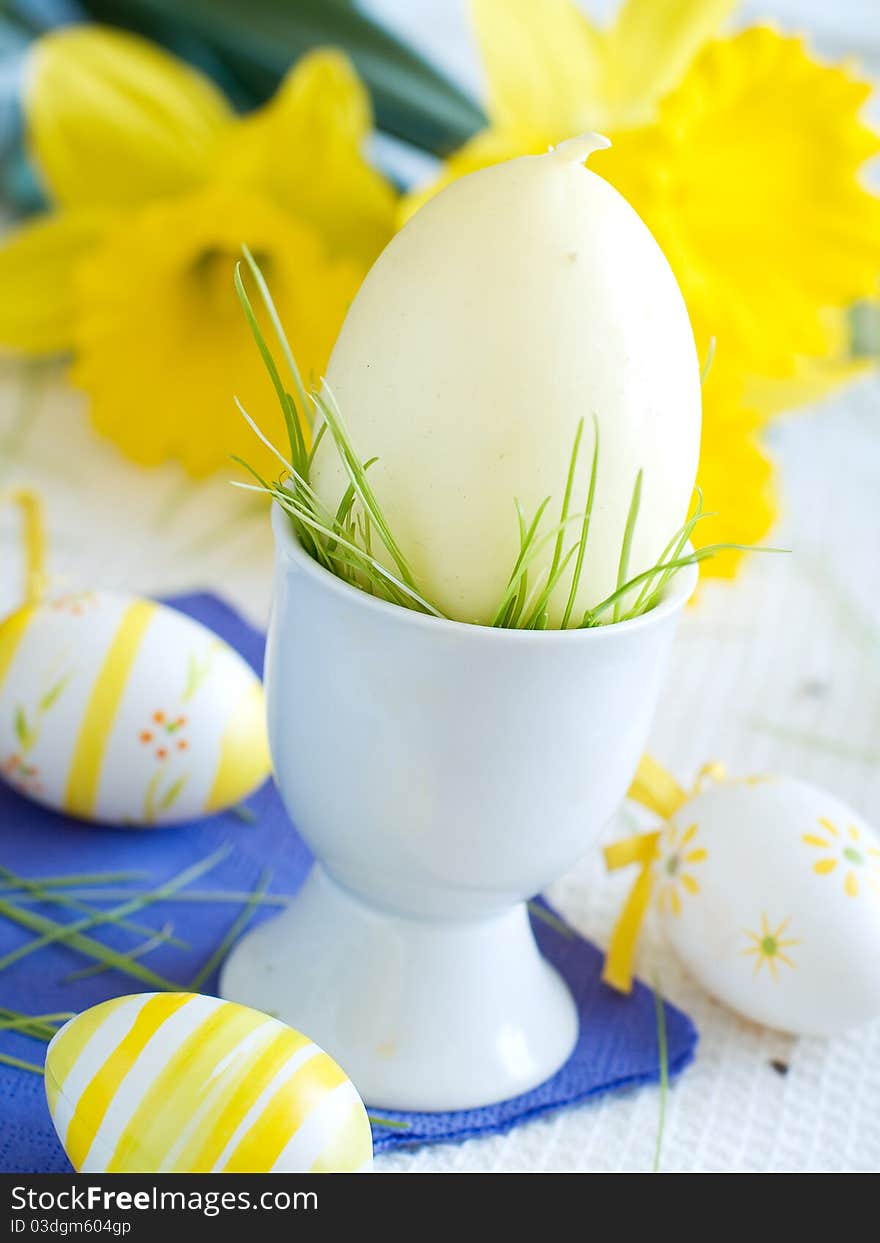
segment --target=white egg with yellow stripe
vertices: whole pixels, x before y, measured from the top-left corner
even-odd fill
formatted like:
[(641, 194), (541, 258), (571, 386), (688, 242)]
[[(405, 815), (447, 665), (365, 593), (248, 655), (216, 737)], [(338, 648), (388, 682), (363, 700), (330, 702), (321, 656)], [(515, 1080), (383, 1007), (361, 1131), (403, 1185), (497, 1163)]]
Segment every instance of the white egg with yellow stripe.
[(48, 1045), (45, 1072), (47, 1098), (55, 1129), (74, 1168), (83, 1173), (324, 1173), (369, 1171), (372, 1161), (371, 1127), (364, 1105), (344, 1071), (312, 1041), (274, 1018), (237, 1004), (191, 993), (149, 993), (113, 999), (83, 1012), (64, 1026)]
[(55, 597), (23, 608), (0, 623), (0, 776), (24, 794), (70, 816), (117, 825), (149, 826), (176, 823), (226, 808), (246, 797), (267, 777), (270, 768), (261, 682), (242, 658), (205, 626), (166, 606), (145, 599), (107, 592), (85, 592)]

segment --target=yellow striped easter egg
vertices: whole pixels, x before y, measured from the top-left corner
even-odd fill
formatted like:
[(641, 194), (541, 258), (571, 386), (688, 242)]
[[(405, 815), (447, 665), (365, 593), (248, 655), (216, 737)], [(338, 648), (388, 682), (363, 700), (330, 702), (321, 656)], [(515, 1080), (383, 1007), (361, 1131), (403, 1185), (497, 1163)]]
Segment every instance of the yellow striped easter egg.
[(367, 1171), (372, 1165), (371, 1129), (363, 1103), (343, 1070), (312, 1041), (274, 1018), (235, 1003), (191, 993), (148, 993), (115, 998), (85, 1011), (62, 1027), (48, 1046), (45, 1070), (46, 1094), (55, 1129), (75, 1170), (86, 1173), (310, 1173)]
[(175, 823), (227, 808), (244, 798), (266, 779), (270, 768), (261, 682), (242, 658), (212, 631), (176, 610), (145, 599), (107, 592), (85, 592), (48, 599), (21, 609), (0, 623), (0, 776), (24, 794), (59, 811), (84, 820), (143, 827)]

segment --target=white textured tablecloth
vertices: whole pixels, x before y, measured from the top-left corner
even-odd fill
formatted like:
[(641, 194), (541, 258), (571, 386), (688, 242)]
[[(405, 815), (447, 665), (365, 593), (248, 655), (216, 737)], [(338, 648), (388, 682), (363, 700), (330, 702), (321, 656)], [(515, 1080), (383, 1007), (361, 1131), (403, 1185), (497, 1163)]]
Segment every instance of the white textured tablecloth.
[[(735, 585), (707, 585), (683, 624), (651, 742), (651, 749), (686, 783), (707, 759), (721, 758), (735, 774), (782, 770), (827, 786), (877, 825), (880, 817), (880, 379), (861, 381), (820, 407), (777, 425), (769, 440), (781, 466), (784, 519), (773, 539), (794, 550), (789, 557), (755, 557)], [(265, 513), (221, 480), (192, 485), (175, 467), (144, 473), (89, 431), (80, 400), (63, 388), (51, 367), (0, 366), (0, 493), (14, 483), (36, 487), (48, 506), (53, 576), (77, 586), (125, 587), (152, 594), (205, 586), (225, 595), (257, 623), (265, 624), (270, 592), (271, 548)], [(739, 1020), (708, 999), (682, 972), (649, 925), (640, 950), (639, 966), (694, 1017), (702, 1036), (695, 1064), (670, 1091), (661, 1166), (663, 1170), (880, 1170), (880, 1021), (835, 1042), (787, 1039)], [(636, 1171), (651, 1168), (658, 1118), (658, 1092), (646, 1089), (538, 1120), (503, 1136), (382, 1157), (379, 1170)], [(550, 895), (576, 927), (603, 944), (631, 876), (606, 878), (596, 849)], [(0, 615), (15, 603), (18, 563), (16, 515), (0, 508)], [(450, 44), (448, 16), (458, 5), (374, 0), (376, 9), (407, 11), (410, 29), (431, 9)], [(868, 20), (873, 0), (858, 8)], [(783, 1075), (770, 1062), (788, 1065)]]

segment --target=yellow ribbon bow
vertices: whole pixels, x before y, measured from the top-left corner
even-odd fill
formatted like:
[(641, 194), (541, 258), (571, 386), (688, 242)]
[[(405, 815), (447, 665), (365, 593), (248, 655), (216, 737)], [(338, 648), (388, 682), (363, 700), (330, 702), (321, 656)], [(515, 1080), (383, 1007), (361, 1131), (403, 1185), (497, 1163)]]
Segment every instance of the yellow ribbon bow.
[[(636, 863), (640, 864), (640, 871), (614, 928), (605, 960), (602, 979), (617, 991), (628, 993), (632, 986), (634, 954), (638, 937), (653, 894), (655, 879), (655, 865), (662, 828), (650, 832), (638, 834), (605, 847), (604, 854), (607, 868), (611, 871)], [(693, 788), (689, 793), (654, 759), (646, 754), (642, 758), (627, 796), (666, 821), (686, 802), (698, 793), (707, 778), (723, 779), (724, 767), (716, 762), (704, 765)]]
[(17, 489), (10, 494), (9, 500), (20, 509), (22, 517), (23, 543), (25, 559), (24, 602), (25, 606), (31, 606), (39, 602), (45, 589), (45, 561), (46, 543), (41, 502), (34, 493), (25, 489)]

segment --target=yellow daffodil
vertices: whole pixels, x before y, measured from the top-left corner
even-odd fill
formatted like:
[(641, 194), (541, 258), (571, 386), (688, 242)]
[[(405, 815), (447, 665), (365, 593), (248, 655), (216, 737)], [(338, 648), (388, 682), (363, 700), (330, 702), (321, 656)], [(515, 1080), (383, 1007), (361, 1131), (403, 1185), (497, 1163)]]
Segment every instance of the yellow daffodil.
[[(404, 217), (450, 180), (493, 162), (543, 150), (587, 128), (609, 133), (613, 147), (592, 157), (591, 166), (618, 187), (643, 217), (665, 251), (683, 289), (703, 357), (713, 336), (718, 348), (704, 403), (704, 437), (699, 477), (709, 507), (723, 516), (702, 538), (752, 541), (763, 537), (774, 516), (771, 465), (756, 440), (762, 420), (779, 409), (820, 393), (854, 372), (841, 344), (844, 309), (874, 290), (880, 268), (880, 203), (859, 181), (863, 163), (880, 150), (879, 138), (858, 120), (870, 87), (843, 68), (821, 66), (799, 41), (761, 26), (728, 38), (713, 38), (734, 0), (625, 0), (612, 27), (601, 31), (569, 0), (471, 0), (471, 12), (487, 78), (489, 126), (450, 158), (437, 181), (402, 204)], [(737, 557), (728, 555), (706, 565), (710, 573), (732, 574)]]
[(234, 392), (279, 444), (284, 442), (274, 400), (233, 290), (232, 271), (243, 242), (259, 257), (306, 372), (320, 376), (347, 308), (369, 266), (394, 229), (394, 191), (361, 154), (371, 123), (367, 96), (346, 59), (336, 52), (314, 52), (296, 64), (270, 103), (241, 119), (207, 78), (138, 37), (97, 27), (73, 27), (48, 35), (34, 44), (25, 97), (28, 145), (56, 211), (15, 231), (0, 251), (0, 343), (26, 352), (73, 352), (72, 378), (88, 394), (93, 422), (135, 460), (149, 464), (176, 457), (193, 475), (213, 471), (236, 451), (258, 462), (260, 449), (232, 403)]

